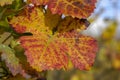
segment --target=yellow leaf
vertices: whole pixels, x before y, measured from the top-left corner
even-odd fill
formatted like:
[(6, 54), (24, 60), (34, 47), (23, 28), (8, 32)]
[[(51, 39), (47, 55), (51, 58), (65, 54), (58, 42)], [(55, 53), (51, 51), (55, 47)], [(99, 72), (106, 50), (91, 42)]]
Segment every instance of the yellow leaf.
[(11, 3), (15, 0), (0, 0), (0, 6), (8, 5), (9, 4), (13, 4)]
[(103, 32), (101, 36), (103, 40), (108, 41), (112, 40), (115, 36), (116, 28), (117, 28), (117, 24), (114, 22), (115, 23), (111, 23)]

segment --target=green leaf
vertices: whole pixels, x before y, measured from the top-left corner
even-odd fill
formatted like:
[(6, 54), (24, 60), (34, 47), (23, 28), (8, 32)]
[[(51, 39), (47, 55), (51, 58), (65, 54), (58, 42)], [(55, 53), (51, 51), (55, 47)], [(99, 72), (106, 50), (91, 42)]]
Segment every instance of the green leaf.
[(2, 21), (4, 20), (0, 21), (0, 26), (5, 27), (9, 27), (9, 25), (7, 21)]
[(22, 0), (15, 0), (11, 6), (14, 10), (18, 11), (19, 10), (24, 6), (24, 4)]
[(2, 44), (9, 45), (11, 41), (13, 38), (11, 35), (11, 33), (5, 32), (1, 35), (0, 36), (0, 44)]
[(6, 65), (9, 69), (11, 72), (13, 76), (15, 76), (20, 73), (20, 74), (26, 78), (31, 78), (29, 77), (31, 76), (26, 73), (25, 72), (20, 63), (19, 64), (19, 59), (15, 56), (14, 51), (14, 50), (7, 46), (1, 44), (0, 47), (0, 52), (2, 52), (1, 56), (2, 60), (4, 60), (6, 64)]

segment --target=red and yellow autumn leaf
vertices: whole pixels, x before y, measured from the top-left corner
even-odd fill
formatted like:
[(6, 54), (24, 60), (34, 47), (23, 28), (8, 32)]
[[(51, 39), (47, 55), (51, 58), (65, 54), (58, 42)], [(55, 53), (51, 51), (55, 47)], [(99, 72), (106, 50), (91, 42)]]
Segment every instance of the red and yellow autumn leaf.
[(95, 57), (97, 50), (97, 44), (95, 39), (89, 36), (84, 36), (79, 33), (79, 31), (71, 31), (73, 32), (68, 32), (63, 34), (59, 34), (61, 35), (60, 38), (65, 38), (65, 40), (66, 40), (64, 44), (66, 44), (68, 49), (68, 52), (67, 52), (70, 58), (70, 59), (72, 62), (75, 68), (77, 68), (81, 70), (86, 70), (84, 69), (88, 70), (90, 69), (94, 62)]
[(67, 47), (62, 41), (56, 40), (53, 38), (49, 38), (49, 36), (47, 35), (45, 35), (41, 33), (37, 34), (39, 35), (29, 36), (25, 36), (20, 38), (21, 45), (22, 45), (25, 50), (25, 54), (27, 57), (28, 61), (32, 67), (36, 69), (37, 71), (48, 70), (56, 69), (60, 69), (65, 67), (66, 69), (67, 65), (66, 63), (68, 62), (67, 55), (68, 54), (65, 54)]
[(77, 36), (80, 34), (76, 31), (72, 31), (74, 32), (67, 32), (61, 35), (62, 34), (55, 36), (50, 36), (40, 33), (38, 35), (28, 36), (24, 36), (20, 38), (21, 45), (22, 45), (25, 50), (25, 54), (27, 57), (28, 61), (32, 67), (39, 71), (45, 70), (58, 69), (65, 68), (63, 69), (68, 69), (68, 60), (72, 61), (73, 64), (75, 68), (77, 68), (81, 70), (87, 69), (88, 71), (92, 65), (94, 61), (95, 56), (97, 49), (96, 45), (97, 46), (96, 42), (93, 38), (86, 36), (81, 36), (83, 35)]
[[(23, 14), (19, 15), (16, 19), (16, 17), (11, 20), (10, 23), (11, 24), (12, 23), (13, 28), (19, 33), (32, 32), (34, 31), (30, 31), (34, 28), (35, 29), (41, 30), (39, 31), (46, 32), (47, 30), (47, 26), (45, 30), (44, 26), (46, 26), (45, 23), (44, 17), (45, 19), (45, 17), (43, 13), (41, 8), (37, 9), (39, 8), (29, 8), (31, 9), (27, 8), (23, 11)], [(39, 27), (40, 26), (42, 27)]]
[(16, 32), (20, 33), (31, 32), (31, 33), (35, 34), (36, 34), (36, 31), (35, 32), (35, 33), (33, 32), (35, 31), (31, 31), (34, 29), (35, 30), (37, 29), (38, 30), (41, 32), (48, 33), (48, 34), (52, 34), (50, 30), (54, 30), (52, 29), (56, 28), (58, 32), (62, 32), (69, 31), (74, 29), (85, 30), (87, 26), (86, 27), (86, 23), (84, 23), (81, 19), (69, 17), (67, 17), (63, 19), (62, 19), (60, 15), (54, 14), (53, 14), (48, 10), (47, 9), (46, 13), (44, 13), (42, 8), (28, 8), (24, 10), (25, 13), (18, 16), (19, 17), (15, 17), (10, 21), (10, 25), (11, 23)]
[(81, 18), (86, 18), (91, 15), (91, 14), (93, 11), (95, 7), (96, 0), (28, 0), (28, 2), (30, 2), (36, 5), (48, 5), (48, 7), (52, 12), (53, 14), (57, 14), (55, 13), (59, 14), (63, 14), (74, 17)]
[[(82, 70), (87, 69), (88, 71), (92, 65), (94, 61), (97, 49), (97, 44), (95, 39), (91, 37), (81, 35), (76, 29), (84, 30), (87, 27), (82, 24), (81, 26), (79, 19), (76, 20), (75, 18), (62, 19), (58, 16), (60, 15), (54, 17), (53, 14), (52, 14), (48, 12), (47, 16), (41, 9), (37, 8), (32, 8), (34, 9), (28, 9), (25, 14), (23, 14), (13, 18), (10, 22), (10, 23), (17, 32), (22, 33), (26, 32), (30, 32), (34, 35), (30, 36), (21, 36), (19, 40), (22, 46), (25, 50), (25, 54), (27, 58), (28, 61), (32, 67), (38, 71), (46, 70), (61, 69), (69, 69), (69, 61), (71, 62), (74, 67), (79, 69)], [(50, 21), (50, 18), (48, 20), (51, 22), (47, 22), (47, 19), (46, 17), (50, 17), (51, 16), (52, 16), (52, 18)], [(56, 28), (57, 28), (56, 33), (55, 31), (53, 35), (53, 29)], [(67, 30), (64, 31), (64, 30), (64, 26)], [(57, 20), (51, 20), (55, 18)], [(63, 30), (62, 32), (59, 29)], [(66, 21), (65, 23), (62, 21)], [(60, 31), (60, 33), (58, 32)], [(63, 26), (63, 29), (62, 28)]]

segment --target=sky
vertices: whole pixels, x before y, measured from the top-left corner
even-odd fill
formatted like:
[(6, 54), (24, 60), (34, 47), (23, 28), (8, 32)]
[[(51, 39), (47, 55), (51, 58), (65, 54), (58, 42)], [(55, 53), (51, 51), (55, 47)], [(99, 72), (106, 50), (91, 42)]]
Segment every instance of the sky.
[[(118, 12), (120, 13), (120, 0), (99, 0), (99, 2), (97, 3), (97, 8), (96, 8), (95, 12), (99, 12), (99, 11), (101, 8), (104, 8), (105, 9), (105, 12), (103, 14), (101, 14), (101, 16), (103, 19), (104, 17), (115, 18), (116, 15), (118, 15)], [(113, 3), (116, 3), (116, 5), (114, 6), (114, 4)], [(115, 6), (117, 6), (115, 7)], [(117, 8), (116, 8), (117, 7)]]
[[(87, 30), (83, 32), (84, 34), (89, 35), (95, 37), (99, 37), (104, 29), (106, 28), (108, 24), (105, 24), (107, 23), (103, 20), (106, 18), (112, 19), (116, 19), (119, 23), (119, 27), (118, 27), (116, 35), (118, 35), (120, 38), (119, 33), (120, 35), (120, 0), (98, 0), (98, 1), (96, 5), (96, 9), (95, 9), (93, 14), (92, 15), (92, 16), (95, 15), (95, 14), (100, 12), (103, 7), (104, 10), (94, 22), (89, 26)], [(114, 5), (113, 2), (114, 3), (116, 3), (115, 7)]]

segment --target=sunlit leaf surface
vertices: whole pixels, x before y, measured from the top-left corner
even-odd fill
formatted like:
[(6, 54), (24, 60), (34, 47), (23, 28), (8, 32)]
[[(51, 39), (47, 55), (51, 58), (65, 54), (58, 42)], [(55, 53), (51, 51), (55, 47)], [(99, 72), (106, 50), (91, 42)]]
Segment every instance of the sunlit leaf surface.
[(57, 14), (55, 13), (69, 15), (70, 16), (80, 18), (86, 18), (91, 15), (91, 14), (93, 11), (95, 7), (96, 0), (28, 0), (28, 2), (30, 2), (36, 5), (48, 5), (48, 8), (53, 12), (51, 13)]
[[(45, 19), (45, 17), (52, 16), (49, 12), (45, 14), (49, 14), (45, 16), (41, 9), (37, 8), (32, 8), (34, 9), (28, 9), (26, 12), (26, 14), (21, 15), (17, 17), (14, 17), (10, 22), (15, 30), (20, 33), (29, 32), (30, 32), (34, 35), (30, 36), (22, 36), (19, 40), (21, 44), (25, 50), (25, 54), (27, 57), (27, 59), (31, 66), (38, 71), (46, 70), (61, 69), (69, 69), (69, 63), (67, 62), (71, 61), (74, 67), (79, 69), (82, 70), (86, 69), (89, 70), (92, 65), (93, 64), (97, 49), (97, 45), (96, 40), (95, 40), (91, 37), (81, 35), (78, 31), (83, 30), (87, 28), (86, 27), (84, 24), (83, 25), (79, 19), (69, 18), (61, 19), (61, 23), (57, 24), (60, 19), (59, 16), (54, 16), (53, 16), (53, 20), (56, 17), (56, 21), (52, 20), (51, 21), (48, 19), (50, 22), (49, 24), (47, 21), (47, 19)], [(62, 28), (63, 26), (63, 31), (59, 33), (59, 28)], [(56, 30), (53, 35), (53, 29), (56, 28), (58, 29)], [(64, 32), (64, 28), (68, 29), (67, 28), (69, 29)], [(53, 26), (53, 21), (55, 23)], [(78, 29), (80, 30), (75, 30), (73, 29)], [(62, 21), (66, 21), (65, 23)], [(53, 28), (52, 30), (50, 29)], [(71, 25), (70, 23), (71, 21)], [(51, 23), (52, 25), (50, 25)]]

